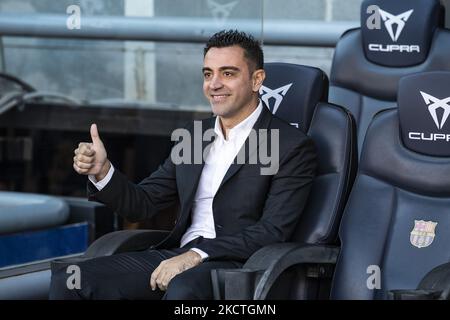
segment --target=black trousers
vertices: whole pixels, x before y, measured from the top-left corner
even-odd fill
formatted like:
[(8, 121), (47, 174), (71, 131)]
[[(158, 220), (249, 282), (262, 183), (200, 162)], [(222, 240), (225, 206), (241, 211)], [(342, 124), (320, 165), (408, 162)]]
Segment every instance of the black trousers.
[(76, 263), (80, 270), (80, 289), (68, 289), (67, 281), (71, 274), (67, 272), (68, 264), (52, 264), (52, 272), (49, 299), (54, 300), (63, 300), (95, 299), (108, 300), (131, 299), (150, 299), (189, 300), (212, 299), (213, 295), (210, 271), (217, 268), (240, 268), (242, 263), (234, 261), (206, 261), (195, 267), (187, 270), (174, 277), (169, 284), (166, 293), (157, 288), (154, 292), (150, 286), (150, 278), (152, 273), (162, 261), (185, 252), (193, 245), (189, 245), (171, 250), (151, 250), (136, 252), (123, 253), (115, 255), (95, 258)]

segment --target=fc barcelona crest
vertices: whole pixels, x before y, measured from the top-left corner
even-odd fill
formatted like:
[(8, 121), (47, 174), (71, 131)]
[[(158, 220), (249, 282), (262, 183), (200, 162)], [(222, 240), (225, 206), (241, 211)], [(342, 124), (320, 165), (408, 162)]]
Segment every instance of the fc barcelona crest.
[(435, 229), (438, 222), (419, 220), (415, 220), (415, 225), (413, 229), (410, 234), (410, 241), (413, 246), (420, 248), (428, 247), (433, 241), (435, 237)]

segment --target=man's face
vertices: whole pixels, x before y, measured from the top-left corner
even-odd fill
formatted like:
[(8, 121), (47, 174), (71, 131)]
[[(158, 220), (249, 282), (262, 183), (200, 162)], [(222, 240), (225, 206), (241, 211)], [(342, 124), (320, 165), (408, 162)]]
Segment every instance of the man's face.
[(210, 49), (205, 56), (204, 60), (203, 75), (204, 77), (203, 90), (206, 97), (210, 102), (214, 114), (226, 118), (231, 118), (236, 115), (246, 107), (250, 105), (259, 89), (260, 85), (249, 69), (248, 62), (244, 55), (244, 49), (238, 46), (218, 48), (214, 47)]

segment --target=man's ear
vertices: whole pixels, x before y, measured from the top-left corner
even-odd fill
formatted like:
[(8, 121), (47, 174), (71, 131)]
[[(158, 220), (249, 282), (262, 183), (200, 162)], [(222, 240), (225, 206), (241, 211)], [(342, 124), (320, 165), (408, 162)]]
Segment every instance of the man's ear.
[(252, 80), (253, 92), (258, 92), (266, 76), (264, 69), (259, 69), (255, 71), (254, 71), (252, 76)]

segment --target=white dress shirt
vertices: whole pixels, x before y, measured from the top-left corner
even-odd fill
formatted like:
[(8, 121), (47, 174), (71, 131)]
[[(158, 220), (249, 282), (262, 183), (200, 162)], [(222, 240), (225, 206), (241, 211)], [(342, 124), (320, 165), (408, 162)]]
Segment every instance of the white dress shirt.
[[(260, 101), (258, 107), (249, 116), (234, 127), (229, 130), (228, 135), (228, 139), (225, 139), (221, 127), (219, 117), (216, 117), (214, 130), (217, 136), (212, 144), (209, 152), (205, 160), (205, 164), (203, 168), (196, 193), (193, 202), (191, 224), (182, 237), (180, 244), (180, 248), (196, 238), (202, 236), (203, 238), (212, 239), (216, 237), (212, 205), (214, 197), (228, 169), (249, 135), (262, 110), (262, 105)], [(97, 182), (94, 175), (89, 175), (89, 179), (99, 191), (108, 183), (112, 176), (115, 168), (111, 165), (111, 167), (105, 178)], [(207, 258), (208, 254), (197, 248), (190, 249), (200, 254), (203, 260)]]

